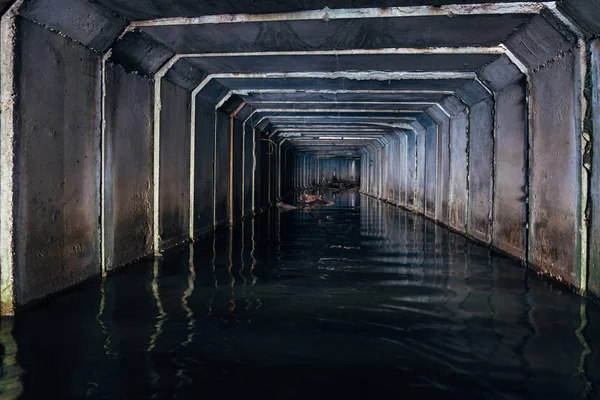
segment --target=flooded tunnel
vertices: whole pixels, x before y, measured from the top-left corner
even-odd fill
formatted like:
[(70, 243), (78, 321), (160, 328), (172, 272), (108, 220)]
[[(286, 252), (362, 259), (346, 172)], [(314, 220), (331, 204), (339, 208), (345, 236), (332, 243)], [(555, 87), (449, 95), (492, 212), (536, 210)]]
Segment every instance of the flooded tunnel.
[(600, 4), (595, 0), (529, 2), (474, 0), (337, 0), (201, 2), (182, 0), (0, 0), (0, 398), (129, 398), (397, 396), (455, 399), (600, 399), (600, 221), (594, 209), (600, 200), (600, 151), (593, 151), (600, 124)]

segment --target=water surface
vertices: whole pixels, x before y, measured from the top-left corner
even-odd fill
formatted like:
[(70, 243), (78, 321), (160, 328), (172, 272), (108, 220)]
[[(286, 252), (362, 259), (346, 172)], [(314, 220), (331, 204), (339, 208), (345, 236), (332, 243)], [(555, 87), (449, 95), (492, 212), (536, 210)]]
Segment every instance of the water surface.
[(327, 193), (325, 199), (336, 202), (332, 207), (279, 213), (276, 209), (168, 254), (162, 260), (129, 266), (103, 280), (93, 280), (1, 323), (0, 398), (34, 399), (56, 398), (129, 399), (145, 398), (188, 399), (228, 397), (267, 398), (328, 398), (551, 399), (600, 398), (600, 306), (544, 281), (514, 261), (495, 254), (420, 217), (356, 193)]

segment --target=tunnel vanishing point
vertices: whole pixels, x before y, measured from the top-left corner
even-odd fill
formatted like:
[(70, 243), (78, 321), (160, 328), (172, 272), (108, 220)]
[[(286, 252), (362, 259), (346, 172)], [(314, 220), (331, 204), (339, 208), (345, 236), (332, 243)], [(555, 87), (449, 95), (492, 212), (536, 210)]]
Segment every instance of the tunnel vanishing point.
[(297, 190), (311, 188), (336, 174), (342, 179), (361, 179), (361, 192), (415, 212), (515, 258), (585, 294), (600, 295), (600, 156), (593, 148), (600, 131), (600, 3), (596, 0), (566, 0), (555, 2), (505, 2), (458, 0), (384, 0), (376, 4), (361, 0), (250, 1), (124, 0), (2, 0), (0, 55), (0, 271), (2, 316), (94, 276), (106, 273), (256, 213)]

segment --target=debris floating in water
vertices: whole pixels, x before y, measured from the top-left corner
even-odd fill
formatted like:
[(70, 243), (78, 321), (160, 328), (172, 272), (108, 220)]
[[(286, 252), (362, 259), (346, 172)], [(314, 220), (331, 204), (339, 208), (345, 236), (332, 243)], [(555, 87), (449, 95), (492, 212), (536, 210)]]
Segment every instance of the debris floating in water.
[(323, 195), (318, 195), (302, 194), (298, 199), (298, 203), (304, 208), (316, 208), (322, 206), (330, 206), (334, 204), (334, 203), (323, 199)]
[(276, 205), (281, 211), (290, 211), (298, 209), (298, 207), (281, 202), (277, 202)]
[(322, 200), (323, 195), (317, 195), (303, 194), (298, 198), (298, 202), (305, 204), (308, 204), (316, 202)]
[(300, 209), (307, 209), (318, 208), (323, 206), (327, 207), (333, 205), (334, 203), (330, 201), (324, 200), (322, 195), (301, 194), (297, 200), (298, 206), (291, 205), (280, 201), (277, 202), (276, 205), (280, 210), (284, 212), (289, 211)]

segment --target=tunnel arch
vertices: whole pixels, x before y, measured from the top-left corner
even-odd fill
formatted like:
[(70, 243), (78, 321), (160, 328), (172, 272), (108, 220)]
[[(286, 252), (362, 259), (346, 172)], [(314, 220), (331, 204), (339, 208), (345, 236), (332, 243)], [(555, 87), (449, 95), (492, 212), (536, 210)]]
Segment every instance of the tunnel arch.
[(597, 155), (591, 148), (598, 125), (598, 43), (600, 8), (593, 0), (567, 0), (558, 2), (428, 1), (393, 1), (370, 6), (364, 2), (242, 2), (238, 4), (104, 0), (23, 0), (3, 3), (0, 90), (2, 98), (0, 200), (0, 276), (3, 314), (100, 273), (104, 273), (192, 239), (222, 225), (232, 224), (295, 191), (318, 185), (324, 168), (343, 159), (360, 162), (361, 192), (419, 213), (447, 227), (523, 261), (587, 294), (600, 295), (599, 236), (594, 207), (599, 191), (596, 175)]

